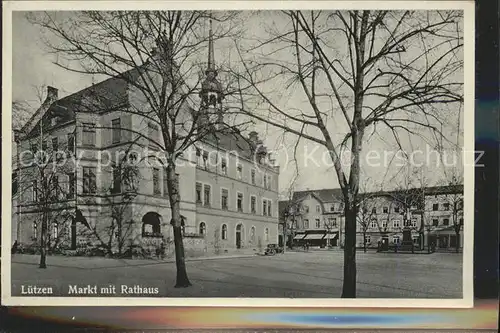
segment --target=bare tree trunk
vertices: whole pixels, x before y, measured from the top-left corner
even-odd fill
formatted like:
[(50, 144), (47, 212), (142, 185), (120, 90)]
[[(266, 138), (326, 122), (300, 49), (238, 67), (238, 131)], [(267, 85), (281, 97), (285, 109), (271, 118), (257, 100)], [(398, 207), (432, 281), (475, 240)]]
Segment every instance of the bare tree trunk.
[(363, 244), (364, 253), (368, 252), (367, 251), (366, 242), (367, 244), (366, 239), (366, 231), (364, 231), (363, 234), (363, 240), (364, 244), (363, 242), (364, 246)]
[(344, 259), (344, 272), (342, 293), (341, 298), (356, 298), (356, 249), (355, 245), (356, 237), (356, 212), (346, 204), (345, 213), (345, 226)]
[(42, 221), (41, 232), (40, 247), (41, 253), (39, 267), (40, 268), (44, 269), (48, 266), (46, 266), (47, 244), (47, 240), (48, 236), (47, 231), (48, 231), (47, 220), (48, 220), (46, 208), (45, 207), (42, 213)]
[(177, 271), (175, 288), (183, 288), (191, 286), (187, 273), (185, 261), (185, 255), (182, 236), (182, 220), (180, 210), (179, 179), (175, 169), (175, 163), (170, 161), (167, 170), (167, 175), (170, 204), (172, 217), (171, 224), (173, 228), (176, 263), (176, 267)]

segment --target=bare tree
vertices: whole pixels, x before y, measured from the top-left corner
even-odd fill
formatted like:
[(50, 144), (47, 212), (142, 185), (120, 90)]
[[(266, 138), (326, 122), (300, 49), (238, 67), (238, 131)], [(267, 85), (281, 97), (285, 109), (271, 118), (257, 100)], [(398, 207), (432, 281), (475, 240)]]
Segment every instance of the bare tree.
[[(187, 287), (191, 285), (187, 275), (182, 237), (182, 222), (180, 208), (179, 177), (177, 170), (177, 161), (182, 154), (204, 140), (217, 140), (219, 134), (236, 135), (245, 123), (230, 117), (224, 117), (230, 110), (222, 105), (222, 99), (226, 99), (226, 105), (230, 105), (232, 88), (224, 87), (216, 80), (217, 72), (214, 62), (213, 40), (236, 35), (237, 29), (231, 22), (236, 13), (197, 11), (111, 11), (101, 12), (89, 11), (62, 15), (55, 13), (34, 14), (29, 19), (46, 31), (50, 37), (46, 39), (47, 48), (58, 55), (57, 65), (72, 71), (93, 75), (116, 78), (127, 84), (137, 99), (137, 103), (129, 103), (123, 111), (140, 116), (160, 128), (161, 139), (154, 139), (129, 128), (122, 129), (132, 132), (138, 140), (145, 140), (162, 152), (167, 174), (168, 193), (172, 218), (171, 223), (173, 229), (177, 272), (175, 287)], [(198, 56), (209, 45), (209, 61), (205, 79), (201, 74), (201, 62)], [(204, 33), (210, 19), (219, 22), (216, 32)], [(93, 109), (102, 105), (94, 102), (89, 107)], [(200, 110), (191, 107), (202, 104)]]
[[(248, 46), (241, 42), (238, 47), (243, 67), (238, 76), (241, 86), (252, 86), (256, 99), (242, 98), (242, 111), (285, 131), (324, 147), (328, 152), (344, 197), (345, 229), (343, 298), (356, 298), (356, 222), (359, 205), (360, 162), (363, 143), (373, 135), (391, 134), (396, 143), (401, 146), (401, 135), (420, 136), (424, 139), (435, 138), (441, 146), (447, 140), (444, 128), (450, 128), (447, 105), (462, 102), (462, 58), (463, 40), (461, 27), (462, 13), (453, 11), (283, 11), (282, 17), (271, 20), (265, 28), (269, 35)], [(300, 107), (283, 105), (283, 97), (286, 92), (306, 98), (307, 104)], [(345, 150), (350, 151), (351, 165), (342, 165), (341, 156)], [(337, 141), (339, 130), (344, 137)]]
[(300, 199), (298, 200), (294, 198), (295, 188), (298, 177), (298, 173), (296, 173), (292, 179), (286, 191), (286, 197), (287, 199), (286, 204), (282, 211), (280, 212), (284, 221), (283, 226), (284, 252), (286, 251), (287, 239), (287, 235), (290, 234), (292, 238), (290, 242), (290, 249), (293, 245), (294, 230), (296, 229), (297, 219), (300, 214)]
[(449, 174), (450, 179), (447, 182), (445, 186), (447, 186), (449, 190), (450, 194), (448, 196), (451, 210), (453, 230), (454, 230), (456, 239), (455, 248), (456, 253), (459, 253), (460, 247), (463, 244), (460, 244), (460, 234), (462, 230), (463, 226), (463, 212), (464, 208), (463, 189), (463, 174), (458, 172), (456, 171)]
[[(47, 268), (46, 259), (47, 251), (50, 246), (55, 247), (66, 229), (64, 226), (71, 217), (68, 213), (74, 203), (70, 200), (74, 193), (69, 180), (73, 170), (67, 162), (68, 153), (72, 148), (51, 140), (49, 147), (50, 136), (43, 132), (49, 117), (43, 117), (31, 132), (26, 132), (24, 127), (19, 133), (22, 137), (18, 140), (29, 146), (28, 150), (19, 161), (27, 166), (22, 172), (22, 176), (19, 180), (22, 188), (31, 190), (32, 198), (27, 200), (31, 202), (30, 208), (22, 207), (28, 210), (27, 214), (35, 215), (34, 224), (42, 226), (39, 241), (41, 254), (39, 268)], [(55, 230), (52, 238), (50, 230)], [(67, 183), (61, 178), (68, 178)], [(21, 149), (28, 147), (17, 147)]]
[(360, 226), (363, 238), (363, 249), (366, 254), (367, 251), (367, 234), (375, 215), (376, 215), (373, 210), (375, 206), (373, 201), (371, 193), (363, 193), (361, 195), (359, 211), (357, 221)]

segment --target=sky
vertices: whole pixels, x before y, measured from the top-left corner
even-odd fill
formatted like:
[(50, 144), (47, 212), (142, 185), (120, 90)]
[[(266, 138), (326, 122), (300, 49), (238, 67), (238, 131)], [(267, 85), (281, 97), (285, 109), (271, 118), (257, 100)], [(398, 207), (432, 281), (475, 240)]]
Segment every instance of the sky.
[[(90, 76), (71, 72), (59, 67), (53, 63), (55, 55), (47, 53), (41, 41), (42, 35), (39, 28), (32, 25), (27, 20), (22, 13), (13, 13), (13, 76), (12, 81), (13, 100), (27, 101), (35, 109), (39, 104), (38, 87), (49, 85), (58, 88), (60, 97), (73, 93), (90, 85), (96, 79)], [(297, 150), (298, 170), (299, 176), (293, 184), (293, 190), (317, 189), (338, 187), (338, 182), (325, 148), (321, 147), (314, 143), (303, 139), (297, 143), (297, 137), (289, 134), (284, 136), (282, 131), (264, 124), (258, 124), (257, 129), (266, 144), (273, 153), (281, 170), (279, 182), (281, 194), (285, 196), (291, 185), (297, 171), (293, 156), (296, 146)], [(361, 186), (365, 187), (372, 183), (376, 186), (393, 187), (391, 183), (401, 168), (388, 168), (382, 164), (363, 168), (364, 177)], [(369, 136), (364, 149), (365, 153), (378, 154), (390, 159), (397, 151), (393, 143), (387, 143), (382, 136)], [(289, 91), (276, 98), (286, 107), (307, 108), (307, 103), (302, 95)], [(237, 58), (230, 46), (223, 43), (216, 44), (216, 61), (225, 61), (228, 57), (233, 59)], [(252, 16), (244, 23), (255, 27), (253, 31), (256, 36), (264, 26), (260, 20), (265, 16)], [(406, 145), (422, 149), (426, 146), (422, 140), (407, 137), (402, 139)], [(425, 170), (435, 183), (439, 181), (443, 172), (438, 172), (436, 166), (432, 165)], [(345, 130), (340, 126), (331, 131), (333, 136), (340, 136)], [(267, 13), (265, 20), (273, 19), (274, 15)], [(277, 22), (278, 26), (285, 22)], [(454, 135), (451, 131), (450, 136)]]

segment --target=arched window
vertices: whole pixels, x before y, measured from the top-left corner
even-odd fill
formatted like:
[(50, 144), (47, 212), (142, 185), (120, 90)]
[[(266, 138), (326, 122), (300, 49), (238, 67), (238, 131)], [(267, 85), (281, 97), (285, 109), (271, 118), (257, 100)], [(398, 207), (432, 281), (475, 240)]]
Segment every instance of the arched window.
[(59, 232), (58, 223), (54, 223), (52, 232), (53, 230), (52, 236), (55, 241), (58, 238), (59, 234)]
[(222, 226), (222, 239), (225, 240), (227, 239), (227, 226), (228, 225), (224, 224)]
[(152, 212), (148, 212), (143, 216), (142, 221), (143, 222), (142, 229), (142, 236), (144, 237), (159, 236), (161, 235), (161, 225), (160, 216), (158, 213)]
[(200, 222), (199, 227), (199, 234), (202, 235), (206, 235), (206, 226), (205, 222)]
[(33, 222), (32, 228), (33, 230), (33, 237), (31, 238), (37, 239), (38, 237), (38, 227), (36, 222)]
[(252, 226), (250, 232), (250, 241), (251, 243), (255, 243), (255, 228), (256, 227)]
[(265, 228), (265, 233), (264, 237), (266, 242), (269, 242), (269, 229), (267, 228)]

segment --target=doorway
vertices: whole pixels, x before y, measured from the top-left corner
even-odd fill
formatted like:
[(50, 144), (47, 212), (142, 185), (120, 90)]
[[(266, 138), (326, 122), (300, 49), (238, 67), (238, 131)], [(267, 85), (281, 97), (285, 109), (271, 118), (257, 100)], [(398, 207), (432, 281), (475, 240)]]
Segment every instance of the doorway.
[(242, 238), (242, 225), (240, 224), (238, 224), (236, 228), (236, 248), (239, 249), (241, 248)]

